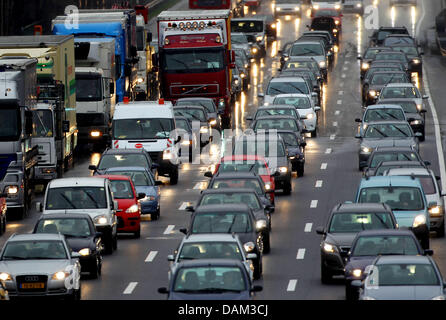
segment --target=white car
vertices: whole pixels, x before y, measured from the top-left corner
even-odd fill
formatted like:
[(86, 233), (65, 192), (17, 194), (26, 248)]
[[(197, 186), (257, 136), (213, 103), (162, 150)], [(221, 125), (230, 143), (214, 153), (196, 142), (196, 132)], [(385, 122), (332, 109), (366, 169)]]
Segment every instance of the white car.
[(328, 8), (332, 9), (341, 10), (342, 8), (342, 0), (311, 0), (311, 8), (312, 10), (316, 10)]
[(274, 10), (274, 17), (277, 18), (278, 16), (289, 15), (297, 16), (301, 17), (302, 15), (301, 13), (302, 9), (301, 5), (302, 4), (297, 1), (289, 0), (277, 0), (275, 1)]
[(308, 95), (300, 94), (281, 94), (274, 97), (273, 104), (277, 104), (281, 105), (284, 104), (289, 105), (293, 105), (296, 109), (303, 120), (307, 131), (310, 132), (312, 137), (316, 137), (317, 133), (317, 127), (318, 119), (317, 112), (321, 110), (320, 106), (315, 106), (313, 99), (308, 98)]
[(426, 95), (422, 95), (416, 86), (411, 83), (389, 83), (381, 90), (377, 104), (378, 104), (380, 100), (385, 99), (412, 99), (417, 105), (417, 107), (420, 106), (419, 109), (423, 109), (423, 100), (430, 98)]
[(300, 77), (278, 77), (276, 78), (272, 78), (269, 82), (265, 93), (259, 93), (257, 97), (264, 98), (263, 104), (266, 105), (272, 104), (274, 97), (280, 94), (303, 94), (307, 96), (315, 102), (317, 99), (317, 93), (312, 91), (307, 82), (304, 78)]

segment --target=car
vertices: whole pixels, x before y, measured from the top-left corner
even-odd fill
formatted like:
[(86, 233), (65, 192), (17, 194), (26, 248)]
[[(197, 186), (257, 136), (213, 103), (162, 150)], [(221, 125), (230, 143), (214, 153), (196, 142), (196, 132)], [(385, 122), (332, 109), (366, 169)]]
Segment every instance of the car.
[(426, 165), (424, 163), (416, 161), (382, 161), (375, 167), (377, 168), (367, 168), (364, 172), (364, 177), (377, 176), (383, 176), (386, 171), (395, 168), (426, 168)]
[[(150, 214), (152, 220), (158, 220), (160, 216), (160, 200), (161, 194), (159, 186), (163, 183), (156, 179), (150, 171), (143, 167), (132, 167), (118, 167), (109, 169), (104, 173), (107, 175), (120, 175), (130, 177), (132, 181), (139, 199), (138, 202), (141, 207), (141, 214)], [(143, 193), (145, 197), (141, 197)]]
[(306, 131), (311, 133), (311, 137), (317, 137), (318, 112), (321, 110), (320, 106), (314, 104), (314, 100), (309, 99), (307, 95), (297, 94), (281, 94), (274, 97), (273, 104), (280, 104), (293, 105), (296, 109), (299, 114), (299, 116), (303, 119)]
[(252, 211), (256, 219), (256, 227), (262, 230), (263, 253), (265, 254), (270, 252), (271, 246), (270, 242), (271, 220), (271, 214), (275, 208), (268, 202), (263, 201), (253, 189), (235, 188), (219, 188), (217, 189), (211, 189), (203, 190), (197, 202), (195, 207), (191, 206), (186, 208), (187, 211), (192, 212), (199, 206), (215, 204), (247, 204)]
[(323, 81), (322, 79), (318, 79), (316, 74), (312, 70), (308, 68), (295, 68), (291, 69), (284, 70), (280, 73), (279, 77), (301, 77), (307, 80), (309, 86), (317, 95), (316, 104), (321, 106), (322, 101)]
[(331, 48), (332, 48), (331, 51), (336, 52), (336, 40), (333, 36), (331, 32), (324, 30), (313, 30), (311, 31), (303, 31), (302, 36), (314, 36), (312, 37), (319, 36), (323, 36), (327, 39), (330, 44)]
[(114, 199), (118, 202), (117, 216), (118, 224), (118, 232), (123, 233), (132, 233), (135, 238), (139, 238), (141, 231), (141, 206), (138, 200), (144, 199), (147, 195), (144, 193), (137, 193), (132, 180), (129, 176), (108, 174), (96, 176), (106, 178), (110, 181)]
[(377, 256), (392, 255), (421, 255), (432, 254), (433, 250), (423, 250), (413, 232), (409, 230), (399, 229), (383, 229), (381, 230), (368, 230), (359, 232), (354, 240), (346, 261), (345, 268), (345, 275), (346, 285), (345, 289), (346, 295), (346, 300), (355, 300), (359, 298), (359, 293), (357, 288), (351, 286), (352, 281), (364, 279), (366, 268), (373, 263)]
[(260, 47), (256, 42), (255, 36), (250, 35), (240, 32), (231, 32), (231, 44), (232, 48), (237, 49), (243, 49), (250, 60), (259, 60), (262, 55), (262, 51)]
[(289, 15), (301, 17), (302, 15), (302, 6), (300, 2), (299, 1), (285, 0), (276, 0), (274, 4), (274, 18), (276, 19), (280, 17), (280, 16)]
[(342, 11), (334, 8), (319, 8), (321, 9), (311, 11), (311, 18), (325, 17), (329, 17), (333, 18), (336, 26), (339, 32), (343, 31), (342, 30), (342, 18), (343, 16)]
[(201, 259), (196, 260), (180, 262), (173, 274), (168, 288), (164, 287), (159, 288), (158, 292), (162, 294), (168, 294), (168, 300), (250, 300), (253, 292), (257, 292), (262, 290), (262, 286), (253, 286), (248, 274), (242, 262), (232, 259)]
[(351, 284), (361, 289), (359, 300), (446, 300), (444, 291), (445, 285), (439, 269), (432, 257), (428, 256), (405, 256), (399, 255), (397, 256), (378, 256), (371, 267), (372, 272), (368, 274), (364, 281), (364, 285), (358, 280)]
[(289, 58), (296, 57), (301, 57), (299, 56), (309, 57), (313, 58), (318, 63), (321, 70), (322, 76), (323, 74), (324, 79), (327, 79), (328, 69), (328, 65), (329, 55), (334, 54), (330, 51), (325, 51), (324, 44), (319, 41), (307, 41), (301, 40), (303, 41), (295, 41), (289, 52)]
[(336, 19), (330, 16), (322, 16), (320, 17), (316, 17), (312, 18), (310, 26), (306, 26), (312, 31), (319, 30), (327, 31), (330, 32), (335, 40), (336, 45), (339, 45), (339, 38), (340, 30), (336, 24)]
[(420, 137), (420, 141), (425, 141), (425, 114), (427, 110), (423, 108), (423, 105), (418, 105), (414, 99), (406, 99), (380, 99), (377, 104), (391, 104), (400, 105), (403, 109), (414, 133), (419, 132), (423, 135)]
[(364, 80), (362, 87), (362, 99), (365, 106), (367, 106), (375, 103), (379, 96), (382, 89), (387, 85), (391, 83), (411, 83), (407, 76), (406, 72), (400, 71), (377, 71), (372, 74), (369, 79)]
[(329, 283), (334, 275), (344, 275), (345, 263), (354, 239), (359, 232), (365, 230), (388, 229), (397, 229), (397, 222), (390, 207), (386, 204), (366, 203), (355, 204), (353, 203), (341, 203), (334, 206), (331, 211), (330, 216), (325, 227), (316, 227), (316, 233), (323, 236), (320, 246), (321, 266), (321, 283)]
[(168, 274), (169, 280), (180, 262), (189, 260), (204, 259), (232, 259), (239, 260), (242, 262), (249, 274), (251, 279), (253, 279), (253, 268), (252, 260), (257, 258), (257, 255), (253, 253), (246, 253), (240, 240), (236, 234), (194, 234), (184, 237), (173, 254), (168, 255), (167, 259), (171, 264)]
[(262, 57), (266, 55), (266, 44), (267, 40), (266, 29), (266, 17), (261, 15), (257, 16), (258, 15), (254, 16), (239, 18), (231, 18), (231, 33), (242, 33), (246, 35), (250, 38), (252, 37), (254, 41), (260, 48), (260, 53), (259, 57)]
[(6, 201), (7, 197), (7, 194), (3, 193), (0, 193), (0, 235), (4, 233), (5, 233), (6, 229), (7, 222), (6, 218), (7, 210), (7, 205)]
[(355, 12), (361, 15), (361, 17), (364, 13), (364, 5), (363, 0), (344, 0), (343, 5), (343, 11), (346, 12)]
[(410, 61), (406, 55), (405, 53), (392, 50), (393, 51), (382, 51), (376, 54), (374, 59), (373, 62), (398, 61), (403, 64), (404, 67), (407, 74), (408, 78), (411, 78), (410, 67)]
[(380, 121), (388, 121), (386, 120), (392, 121), (396, 120), (403, 121), (407, 121), (404, 111), (401, 106), (397, 105), (386, 104), (381, 104), (379, 105), (369, 105), (366, 109), (364, 113), (362, 118), (356, 118), (355, 122), (359, 123), (359, 134), (363, 135), (367, 127), (369, 122)]
[(233, 98), (231, 99), (235, 100), (239, 99), (243, 90), (246, 81), (242, 78), (241, 78), (239, 69), (237, 65), (236, 66), (232, 71), (232, 77), (231, 86), (232, 94)]
[[(297, 41), (321, 41), (324, 45), (326, 52), (338, 52), (335, 49), (334, 40), (333, 43), (331, 38), (325, 34), (322, 34), (314, 31), (312, 32), (308, 32), (304, 33), (301, 37), (299, 37)], [(334, 60), (334, 55), (332, 54), (328, 56), (329, 60), (329, 67), (333, 65), (332, 64)]]
[(138, 149), (134, 148), (124, 149), (106, 149), (102, 154), (97, 165), (89, 165), (89, 170), (92, 170), (94, 175), (99, 175), (104, 173), (108, 169), (114, 167), (119, 167), (131, 165), (140, 166), (145, 167), (154, 172), (158, 165), (153, 162), (149, 154), (142, 148)]
[(298, 93), (308, 95), (311, 99), (315, 100), (317, 97), (317, 93), (313, 92), (311, 88), (309, 87), (307, 82), (304, 78), (300, 77), (277, 77), (271, 79), (268, 84), (267, 88), (266, 93), (259, 93), (257, 97), (263, 98), (263, 104), (271, 104), (273, 101), (275, 96), (279, 94), (285, 94)]
[(221, 131), (221, 121), (218, 113), (217, 106), (212, 98), (196, 97), (191, 97), (187, 98), (181, 98), (177, 100), (175, 106), (201, 106), (206, 108), (207, 115), (209, 124), (212, 128), (216, 130)]
[(185, 234), (222, 233), (228, 234), (233, 233), (238, 235), (247, 253), (256, 253), (257, 259), (253, 260), (254, 268), (254, 279), (259, 279), (262, 274), (263, 265), (262, 261), (263, 252), (262, 229), (268, 226), (261, 226), (262, 228), (256, 225), (256, 219), (251, 209), (245, 204), (227, 204), (225, 205), (208, 205), (197, 207), (191, 217), (189, 229), (181, 228), (180, 231)]
[(266, 191), (271, 191), (268, 193), (271, 204), (274, 205), (275, 201), (274, 193), (275, 189), (274, 176), (270, 170), (268, 165), (266, 161), (262, 156), (252, 155), (233, 155), (231, 156), (226, 156), (221, 158), (220, 162), (212, 166), (210, 171), (205, 172), (205, 176), (210, 177), (214, 175), (219, 172), (231, 172), (235, 171), (238, 172), (253, 171), (261, 178), (264, 183)]
[(396, 120), (392, 121), (378, 121), (368, 122), (367, 128), (365, 130), (363, 135), (357, 134), (355, 137), (361, 141), (358, 150), (358, 166), (360, 171), (362, 171), (373, 149), (388, 146), (403, 146), (411, 147), (418, 152), (419, 148), (418, 138), (422, 135), (419, 132), (414, 134), (409, 124), (405, 121), (399, 121)]
[(283, 64), (281, 61), (281, 67), (277, 70), (281, 72), (293, 71), (294, 69), (307, 68), (311, 70), (315, 75), (322, 87), (325, 80), (322, 73), (320, 66), (314, 58), (301, 56), (297, 57), (289, 57), (289, 52), (283, 54), (284, 59)]
[(274, 115), (272, 116), (263, 116), (258, 118), (252, 122), (251, 127), (254, 132), (260, 132), (263, 130), (273, 130), (271, 129), (280, 130), (289, 130), (295, 132), (299, 135), (306, 132), (304, 125), (301, 121), (292, 116), (282, 115)]
[(261, 16), (265, 17), (266, 21), (266, 30), (267, 40), (270, 41), (270, 40), (275, 41), (277, 40), (277, 27), (276, 18), (271, 14), (264, 14)]
[(388, 61), (384, 63), (381, 61), (379, 61), (375, 63), (372, 63), (365, 73), (363, 78), (361, 80), (361, 84), (363, 84), (365, 80), (369, 80), (369, 82), (371, 78), (375, 72), (384, 71), (405, 71), (405, 70), (404, 66), (400, 63), (401, 62), (395, 61), (395, 63), (388, 63)]
[(415, 46), (416, 42), (414, 38), (410, 35), (406, 34), (391, 34), (387, 36), (386, 36), (383, 42), (383, 46), (388, 46), (388, 47), (397, 45), (398, 46), (403, 45), (408, 45)]
[(406, 27), (388, 27), (382, 26), (377, 30), (375, 30), (370, 38), (370, 46), (378, 46), (383, 44), (384, 40), (388, 35), (393, 34), (405, 34), (409, 35), (409, 32)]
[(208, 120), (209, 118), (207, 112), (207, 108), (200, 105), (181, 105), (173, 107), (174, 115), (177, 116), (182, 116), (189, 120), (191, 124), (193, 131), (196, 130), (200, 132), (200, 146), (203, 147), (208, 144), (212, 131), (211, 132), (212, 127), (210, 122)]
[(38, 202), (36, 205), (39, 211), (45, 214), (65, 213), (68, 209), (72, 213), (87, 213), (92, 217), (97, 231), (102, 233), (102, 241), (105, 247), (105, 253), (111, 254), (117, 247), (117, 223), (116, 210), (118, 210), (118, 203), (113, 196), (111, 184), (109, 180), (105, 178), (91, 177), (81, 177), (77, 178), (62, 178), (51, 180), (48, 185), (45, 192), (43, 203)]
[(193, 158), (193, 149), (198, 146), (197, 141), (197, 135), (193, 133), (191, 124), (187, 118), (179, 116), (175, 116), (176, 130), (178, 130), (181, 137), (181, 143), (180, 158), (183, 163), (186, 163), (187, 161), (192, 162)]
[(443, 197), (444, 195), (438, 183), (439, 177), (435, 175), (433, 171), (424, 167), (413, 167), (409, 168), (392, 168), (387, 170), (383, 175), (386, 176), (411, 176), (419, 179), (422, 185), (428, 204), (435, 203), (437, 205), (429, 207), (430, 221), (430, 226), (431, 230), (436, 232), (438, 237), (444, 237), (445, 232), (444, 217), (444, 204)]
[(389, 205), (393, 212), (400, 228), (408, 228), (412, 230), (419, 240), (424, 250), (429, 248), (430, 217), (429, 211), (436, 207), (437, 203), (428, 203), (420, 181), (414, 177), (400, 176), (373, 176), (375, 177), (362, 178), (356, 194), (355, 203), (361, 203), (365, 202), (372, 203), (385, 203)]
[(254, 121), (258, 118), (272, 116), (290, 116), (294, 118), (299, 121), (300, 117), (296, 110), (295, 106), (274, 104), (268, 104), (270, 105), (259, 106), (256, 111), (254, 115), (255, 116), (249, 116), (245, 118), (246, 120), (250, 121)]
[(304, 176), (305, 156), (305, 149), (306, 143), (303, 137), (295, 132), (287, 130), (277, 130), (277, 134), (281, 137), (285, 144), (288, 156), (290, 160), (292, 167), (292, 171), (296, 172), (298, 177)]
[[(409, 45), (391, 44), (387, 44), (392, 50), (400, 52), (404, 52), (409, 60), (409, 71), (412, 73), (417, 73), (418, 77), (421, 78), (422, 76), (422, 57), (420, 56), (424, 55), (424, 51), (420, 51), (418, 47), (415, 44)], [(390, 38), (390, 36), (385, 39), (386, 40)]]
[(342, 1), (340, 0), (311, 0), (310, 3), (310, 7), (312, 11), (314, 11), (322, 9), (335, 9), (340, 11), (342, 8)]
[(80, 273), (81, 267), (79, 262), (80, 254), (76, 252), (71, 252), (63, 234), (51, 234), (43, 233), (41, 234), (14, 234), (8, 238), (2, 249), (0, 259), (0, 278), (4, 283), (10, 298), (15, 298), (36, 297), (40, 296), (66, 298), (72, 300), (81, 300), (81, 290)]
[[(382, 90), (380, 94), (379, 98), (377, 102), (379, 105), (379, 101), (385, 99), (411, 99), (417, 104), (417, 108), (419, 106), (423, 106), (423, 100), (426, 100), (430, 97), (426, 95), (421, 95), (419, 89), (414, 85), (410, 83), (392, 83), (385, 86)], [(423, 107), (419, 108), (422, 109)]]
[(71, 213), (69, 212), (63, 213), (42, 215), (37, 221), (32, 232), (36, 234), (45, 233), (60, 234), (64, 235), (70, 249), (79, 254), (79, 260), (81, 268), (81, 272), (88, 272), (91, 278), (95, 279), (101, 274), (102, 266), (102, 234), (96, 231), (94, 223), (90, 215), (82, 213)]
[(357, 59), (360, 60), (360, 73), (361, 79), (363, 79), (365, 74), (370, 67), (370, 65), (375, 58), (377, 53), (384, 51), (390, 51), (393, 49), (386, 47), (374, 47), (372, 46), (367, 48), (362, 56), (360, 55), (357, 56)]
[(267, 161), (270, 169), (274, 176), (275, 188), (278, 189), (282, 189), (284, 194), (287, 195), (291, 194), (292, 189), (291, 176), (291, 168), (292, 170), (291, 162), (286, 153), (286, 148), (285, 144), (280, 136), (272, 134), (264, 135), (259, 134), (255, 135), (242, 135), (234, 140), (232, 152), (235, 155), (252, 155), (263, 156)]

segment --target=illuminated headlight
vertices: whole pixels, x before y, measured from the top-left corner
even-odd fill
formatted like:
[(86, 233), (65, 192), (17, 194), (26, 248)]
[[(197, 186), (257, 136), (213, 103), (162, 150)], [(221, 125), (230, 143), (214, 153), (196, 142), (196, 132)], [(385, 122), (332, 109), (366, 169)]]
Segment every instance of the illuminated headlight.
[(296, 11), (300, 11), (300, 8), (299, 7), (295, 7), (294, 10)]
[(291, 155), (290, 160), (292, 160), (296, 159), (296, 156), (292, 156)]
[(90, 255), (90, 250), (89, 248), (85, 248), (80, 250), (79, 251), (78, 253), (82, 256), (86, 256)]
[(307, 115), (307, 120), (310, 120), (314, 118), (314, 114), (310, 113), (308, 114)]
[(417, 104), (417, 110), (421, 111), (420, 110), (422, 109), (422, 105), (421, 104)]
[(201, 127), (200, 129), (200, 133), (208, 133), (209, 130), (208, 127)]
[(371, 90), (370, 89), (369, 94), (371, 97), (376, 97), (377, 95), (377, 91), (375, 90)]
[(271, 27), (271, 28), (275, 29), (276, 28), (276, 24), (272, 24)]
[(259, 220), (257, 221), (256, 222), (256, 229), (259, 231), (267, 228), (267, 222), (264, 220)]
[(412, 62), (414, 64), (419, 64), (421, 62), (420, 59), (413, 59)]
[(445, 296), (441, 295), (439, 296), (435, 296), (437, 297), (432, 298), (432, 300), (446, 300)]
[(235, 85), (238, 85), (239, 84), (239, 80), (237, 79), (234, 80)]
[(270, 183), (266, 183), (265, 185), (265, 189), (267, 190), (271, 190), (271, 184)]
[(363, 130), (366, 130), (368, 126), (367, 122), (366, 124), (365, 122), (363, 125)]
[(314, 4), (313, 9), (318, 10), (319, 9), (319, 5), (315, 5)]
[(251, 50), (251, 52), (255, 54), (256, 52), (257, 54), (258, 49), (255, 47), (254, 46)]
[(368, 147), (364, 146), (362, 146), (361, 149), (361, 153), (371, 153), (372, 151), (372, 149)]
[(412, 125), (416, 125), (421, 124), (421, 121), (419, 120), (413, 120), (415, 121), (411, 121), (410, 124)]
[(256, 41), (260, 42), (261, 40), (262, 42), (263, 37), (261, 36), (257, 36), (256, 39)]
[(168, 149), (167, 149), (163, 151), (163, 160), (168, 160), (172, 159), (172, 155), (170, 150)]
[(276, 7), (276, 11), (281, 11), (281, 8), (280, 7)]
[(54, 273), (52, 277), (52, 280), (63, 280), (67, 277), (69, 276), (69, 272), (61, 271)]
[(240, 75), (240, 76), (243, 80), (246, 76), (244, 72), (241, 72)]
[(362, 6), (362, 4), (361, 3), (357, 3), (356, 6), (357, 8), (361, 8)]
[(192, 144), (191, 140), (183, 140), (181, 143), (181, 145), (187, 146), (185, 145), (191, 145)]
[(224, 107), (225, 106), (225, 102), (224, 99), (220, 99), (219, 101), (219, 105), (220, 107)]
[[(209, 121), (209, 123), (212, 127), (213, 126), (217, 125), (217, 120), (215, 119), (213, 119)], [(236, 79), (237, 81), (239, 80), (237, 79)]]
[(370, 65), (370, 64), (365, 62), (361, 64), (361, 69), (365, 70), (369, 69)]
[(335, 20), (335, 24), (338, 25), (339, 25), (340, 21), (339, 20)]
[(18, 193), (18, 186), (8, 186), (7, 189), (7, 193), (11, 195), (14, 195)]
[(335, 9), (337, 10), (341, 9), (341, 6), (337, 4), (336, 6), (335, 4)]
[(289, 57), (285, 57), (284, 60), (287, 61), (289, 60)]
[(108, 221), (106, 216), (102, 215), (100, 216), (98, 216), (94, 218), (95, 225), (96, 224), (103, 225), (107, 224)]
[(321, 68), (325, 68), (326, 66), (326, 65), (325, 61), (323, 61), (319, 62), (320, 69)]
[(131, 206), (124, 212), (129, 213), (135, 213), (139, 211), (139, 208), (137, 204), (135, 204)]
[(324, 243), (323, 246), (323, 250), (328, 253), (335, 253), (333, 252), (337, 251), (335, 246), (331, 244), (328, 243)]
[(100, 131), (94, 130), (95, 131), (91, 131), (90, 134), (91, 137), (100, 137), (102, 133)]
[(12, 280), (12, 278), (10, 274), (3, 272), (1, 273), (0, 274), (0, 280), (3, 281), (8, 281)]
[(334, 51), (336, 54), (339, 50), (339, 48), (336, 44), (334, 47)]
[(426, 224), (426, 217), (423, 215), (419, 215), (417, 216), (416, 216), (414, 220), (413, 225), (413, 226), (411, 227), (416, 228), (421, 225)]
[(138, 83), (143, 83), (144, 81), (145, 80), (141, 77), (140, 76), (137, 80)]
[(254, 250), (255, 248), (255, 244), (252, 242), (248, 242), (243, 245), (246, 252), (250, 252)]
[(357, 278), (360, 278), (362, 274), (362, 270), (360, 269), (353, 269), (351, 272), (352, 275)]
[(138, 200), (138, 202), (145, 201), (155, 201), (156, 199), (156, 197), (154, 196), (147, 196), (142, 199)]
[(435, 206), (430, 208), (428, 209), (430, 210), (428, 210), (430, 214), (435, 215), (441, 215), (443, 211), (441, 206)]
[(334, 30), (333, 28), (333, 33), (335, 33), (335, 35), (338, 31), (339, 30), (335, 28)]
[(278, 170), (280, 173), (287, 173), (288, 169), (287, 167), (279, 167)]

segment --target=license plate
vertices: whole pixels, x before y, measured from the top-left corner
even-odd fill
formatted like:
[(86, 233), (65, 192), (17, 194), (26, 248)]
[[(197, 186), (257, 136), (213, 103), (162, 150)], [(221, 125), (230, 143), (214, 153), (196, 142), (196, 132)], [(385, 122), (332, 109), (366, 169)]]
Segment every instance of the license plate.
[(45, 287), (44, 283), (22, 283), (21, 286), (22, 289), (43, 289)]

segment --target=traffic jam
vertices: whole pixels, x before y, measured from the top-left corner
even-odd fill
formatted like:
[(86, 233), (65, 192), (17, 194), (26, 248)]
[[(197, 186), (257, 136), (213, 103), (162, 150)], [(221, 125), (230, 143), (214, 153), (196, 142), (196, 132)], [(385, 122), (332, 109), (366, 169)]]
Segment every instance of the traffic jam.
[(445, 70), (446, 1), (386, 0), (180, 0), (157, 13), (148, 5), (116, 5), (111, 8), (67, 10), (51, 20), (51, 32), (45, 35), (37, 24), (32, 35), (0, 36), (0, 296), (2, 300), (43, 297), (82, 300), (446, 300), (446, 275), (444, 203), (446, 177), (441, 132), (446, 114), (440, 107), (444, 93), (442, 86)]

